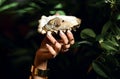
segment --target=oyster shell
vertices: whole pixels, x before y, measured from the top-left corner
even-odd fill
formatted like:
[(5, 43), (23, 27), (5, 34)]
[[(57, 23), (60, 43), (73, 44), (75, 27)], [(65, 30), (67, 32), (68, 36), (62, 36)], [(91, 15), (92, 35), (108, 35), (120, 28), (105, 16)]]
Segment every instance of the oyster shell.
[(76, 28), (79, 28), (81, 23), (81, 19), (78, 18), (74, 16), (59, 15), (48, 16), (48, 17), (43, 15), (39, 21), (38, 29), (38, 33), (39, 32), (42, 34), (46, 34), (48, 30), (49, 31), (57, 33), (60, 29), (61, 30), (65, 32), (67, 30), (76, 30)]

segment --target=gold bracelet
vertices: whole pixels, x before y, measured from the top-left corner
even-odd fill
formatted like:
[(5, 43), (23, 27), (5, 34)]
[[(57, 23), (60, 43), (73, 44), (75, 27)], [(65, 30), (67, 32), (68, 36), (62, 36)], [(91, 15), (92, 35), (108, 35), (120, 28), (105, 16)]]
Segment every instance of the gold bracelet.
[[(45, 70), (39, 69), (32, 65), (31, 68), (31, 74), (33, 78), (33, 76), (44, 77), (44, 78), (48, 77), (48, 73), (49, 69)], [(31, 79), (32, 79), (32, 78), (31, 77)]]

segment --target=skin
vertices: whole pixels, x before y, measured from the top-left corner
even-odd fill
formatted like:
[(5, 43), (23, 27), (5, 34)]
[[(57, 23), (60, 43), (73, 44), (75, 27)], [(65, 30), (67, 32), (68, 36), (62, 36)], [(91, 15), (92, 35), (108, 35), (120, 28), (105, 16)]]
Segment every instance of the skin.
[[(42, 42), (40, 48), (37, 50), (34, 62), (34, 65), (36, 68), (46, 70), (47, 68), (47, 61), (50, 59), (54, 58), (60, 53), (64, 53), (69, 50), (70, 46), (75, 42), (73, 34), (72, 35), (71, 31), (68, 30), (66, 33), (66, 34), (61, 31), (60, 30), (59, 36), (62, 38), (60, 40), (56, 40), (52, 35), (51, 32), (47, 32), (46, 36)], [(45, 79), (47, 78), (37, 77), (37, 76), (33, 78), (35, 79)]]

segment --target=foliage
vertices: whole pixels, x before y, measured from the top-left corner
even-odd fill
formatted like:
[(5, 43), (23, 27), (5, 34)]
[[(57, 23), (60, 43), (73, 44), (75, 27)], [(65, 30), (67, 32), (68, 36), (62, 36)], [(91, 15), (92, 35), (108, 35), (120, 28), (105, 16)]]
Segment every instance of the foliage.
[[(83, 29), (80, 34), (80, 35), (84, 42), (86, 39), (86, 42), (84, 43), (79, 43), (81, 42), (76, 43), (78, 44), (77, 47), (79, 44), (79, 47), (82, 46), (87, 43), (88, 45), (90, 44), (95, 45), (94, 43), (100, 44), (96, 46), (93, 46), (94, 48), (90, 50), (94, 50), (96, 48), (101, 49), (96, 52), (97, 53), (102, 50), (102, 52), (92, 61), (89, 72), (89, 74), (91, 70), (92, 72), (92, 69), (99, 75), (98, 78), (111, 79), (119, 79), (120, 77), (119, 78), (120, 70), (120, 60), (119, 55), (120, 57), (120, 29), (119, 22), (120, 20), (118, 19), (119, 17), (119, 9), (118, 4), (120, 3), (116, 0), (105, 0), (106, 4), (109, 4), (109, 7), (111, 10), (109, 14), (110, 14), (108, 21), (106, 21), (106, 22), (103, 26), (100, 34), (97, 35), (92, 29), (88, 28)], [(96, 3), (97, 4), (91, 4), (91, 6), (95, 6), (98, 7), (102, 5), (99, 5), (103, 3), (101, 0), (100, 4), (98, 0)]]

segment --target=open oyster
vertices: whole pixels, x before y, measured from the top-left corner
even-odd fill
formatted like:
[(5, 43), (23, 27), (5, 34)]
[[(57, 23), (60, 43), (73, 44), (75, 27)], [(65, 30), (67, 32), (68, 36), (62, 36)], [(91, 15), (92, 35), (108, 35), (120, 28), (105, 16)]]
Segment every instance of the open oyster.
[(47, 33), (47, 31), (55, 32), (56, 33), (60, 30), (64, 31), (65, 32), (67, 30), (76, 30), (76, 28), (79, 28), (81, 23), (81, 19), (78, 18), (74, 16), (59, 15), (54, 15), (52, 16), (47, 16), (49, 17), (45, 16), (42, 16), (40, 20), (39, 19), (38, 33), (39, 31), (42, 35), (43, 34)]

